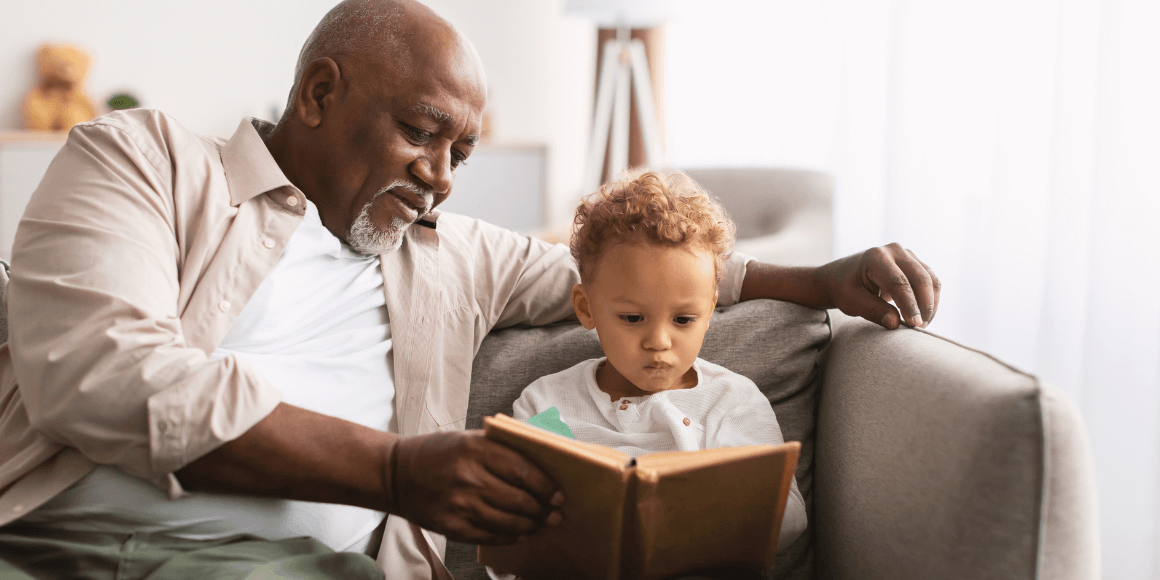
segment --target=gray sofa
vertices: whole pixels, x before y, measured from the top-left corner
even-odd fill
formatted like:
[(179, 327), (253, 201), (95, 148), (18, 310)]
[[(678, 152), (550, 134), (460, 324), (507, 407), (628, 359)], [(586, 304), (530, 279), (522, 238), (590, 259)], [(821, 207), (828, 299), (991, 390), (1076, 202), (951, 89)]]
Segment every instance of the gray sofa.
[[(1058, 390), (989, 356), (920, 330), (887, 331), (862, 320), (845, 320), (833, 334), (827, 313), (775, 301), (753, 301), (716, 311), (700, 356), (752, 378), (770, 398), (787, 439), (803, 443), (797, 476), (811, 522), (806, 534), (782, 553), (765, 577), (803, 579), (1091, 579), (1100, 577), (1093, 466), (1077, 410)], [(521, 389), (536, 378), (601, 354), (596, 336), (574, 323), (540, 328), (516, 328), (493, 332), (484, 342), (474, 364), (468, 428), (480, 428), (483, 416), (509, 411)], [(482, 580), (487, 575), (476, 563), (474, 546), (450, 543), (446, 558), (457, 580)]]
[[(806, 533), (780, 554), (766, 577), (802, 579), (1092, 579), (1100, 577), (1093, 466), (1077, 411), (1059, 391), (984, 354), (960, 346), (929, 333), (907, 329), (888, 331), (860, 320), (844, 321), (833, 334), (827, 312), (763, 299), (716, 311), (700, 355), (751, 378), (769, 396), (787, 439), (803, 442), (797, 476), (811, 522)], [(595, 334), (572, 323), (536, 328), (515, 328), (494, 332), (485, 339), (474, 363), (468, 427), (479, 428), (485, 415), (509, 411), (520, 390), (536, 378), (601, 354)], [(475, 547), (451, 542), (446, 563), (458, 580), (486, 579), (485, 571), (475, 563)], [(0, 262), (0, 306), (7, 280), (7, 265)], [(0, 307), (0, 343), (7, 338), (6, 315)]]

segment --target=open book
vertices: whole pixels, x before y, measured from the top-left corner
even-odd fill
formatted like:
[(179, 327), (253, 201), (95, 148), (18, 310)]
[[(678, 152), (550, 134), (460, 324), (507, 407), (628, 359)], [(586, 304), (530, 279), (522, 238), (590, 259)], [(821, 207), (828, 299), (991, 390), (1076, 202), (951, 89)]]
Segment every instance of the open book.
[(723, 568), (768, 569), (773, 563), (781, 524), (800, 449), (800, 443), (722, 448), (688, 452), (662, 452), (635, 457), (604, 446), (579, 442), (500, 414), (485, 418), (485, 436), (520, 451), (555, 480), (566, 495), (559, 527), (545, 526), (511, 546), (480, 546), (479, 561), (499, 572), (509, 572), (525, 578), (562, 579), (660, 579), (701, 570)]

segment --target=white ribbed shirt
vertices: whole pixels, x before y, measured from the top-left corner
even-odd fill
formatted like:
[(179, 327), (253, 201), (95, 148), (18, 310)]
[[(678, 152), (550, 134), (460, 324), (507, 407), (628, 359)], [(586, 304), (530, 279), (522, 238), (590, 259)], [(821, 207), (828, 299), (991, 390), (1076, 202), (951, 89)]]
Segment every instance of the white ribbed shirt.
[[(527, 387), (513, 405), (513, 417), (524, 421), (554, 406), (559, 410), (561, 419), (580, 441), (608, 446), (634, 456), (663, 451), (693, 451), (712, 448), (763, 444), (778, 445), (784, 443), (783, 435), (769, 401), (752, 381), (723, 367), (698, 358), (693, 366), (697, 373), (696, 387), (663, 391), (649, 395), (612, 399), (597, 386), (596, 371), (606, 358), (586, 360), (566, 370), (540, 378)], [(791, 487), (778, 544), (779, 550), (795, 539), (807, 528), (804, 502), (795, 479)]]

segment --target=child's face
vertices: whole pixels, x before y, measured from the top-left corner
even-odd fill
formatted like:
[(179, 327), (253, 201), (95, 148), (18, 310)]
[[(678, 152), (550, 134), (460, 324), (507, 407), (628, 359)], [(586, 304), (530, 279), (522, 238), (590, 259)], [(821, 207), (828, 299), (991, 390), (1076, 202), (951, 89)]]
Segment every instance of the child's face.
[(601, 388), (615, 396), (634, 396), (695, 385), (696, 375), (692, 365), (699, 352), (717, 299), (714, 258), (705, 250), (640, 243), (636, 244), (616, 244), (595, 264), (594, 275), (588, 283), (576, 285), (573, 291), (574, 307), (581, 322), (587, 329), (596, 328), (603, 349), (609, 364), (615, 371), (611, 385), (601, 380)]

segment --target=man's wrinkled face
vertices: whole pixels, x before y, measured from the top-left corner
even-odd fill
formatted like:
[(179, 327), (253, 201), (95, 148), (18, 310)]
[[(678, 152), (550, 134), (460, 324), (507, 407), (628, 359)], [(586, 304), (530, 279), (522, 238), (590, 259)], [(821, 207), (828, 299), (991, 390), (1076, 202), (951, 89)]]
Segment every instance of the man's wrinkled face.
[[(449, 197), (456, 169), (469, 157), (478, 140), (485, 101), (482, 73), (472, 52), (438, 43), (425, 55), (416, 50), (408, 67), (379, 67), (379, 74), (361, 74), (352, 80), (352, 95), (339, 121), (347, 133), (342, 154), (332, 159), (339, 176), (336, 199), (346, 225), (344, 238), (353, 249), (369, 255), (392, 251), (401, 245), (405, 230)], [(398, 74), (399, 68), (416, 72), (412, 74)]]

